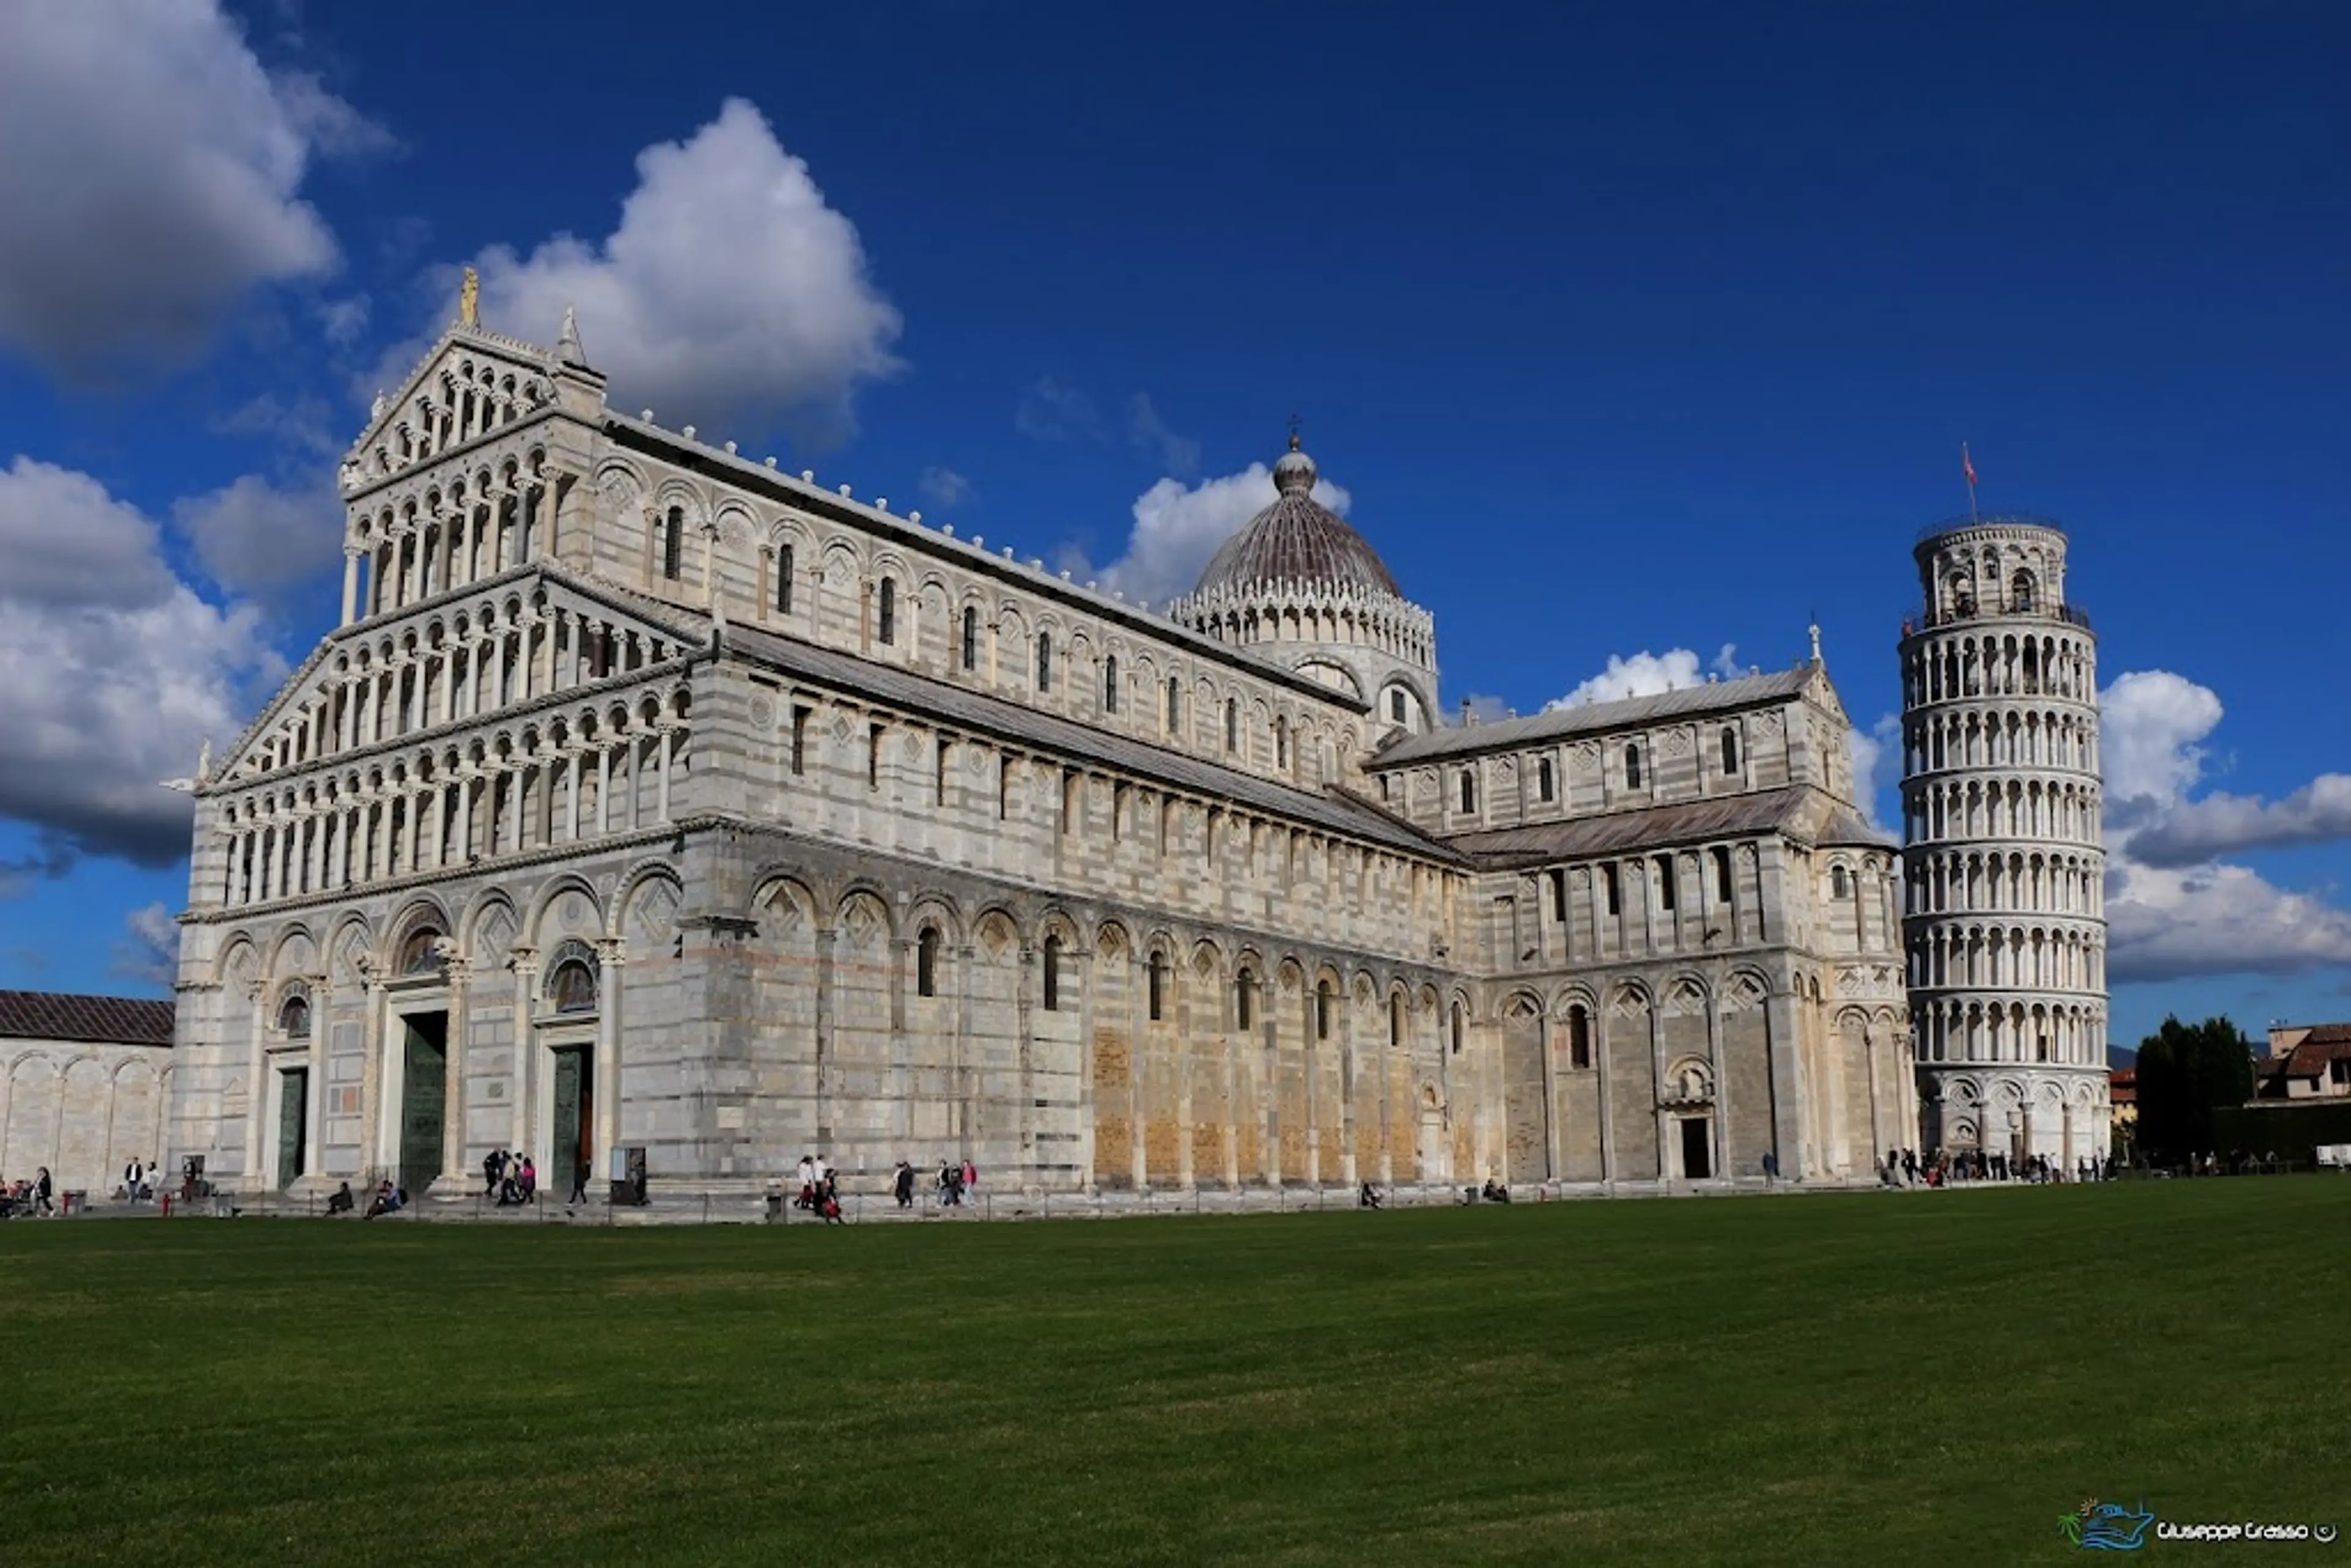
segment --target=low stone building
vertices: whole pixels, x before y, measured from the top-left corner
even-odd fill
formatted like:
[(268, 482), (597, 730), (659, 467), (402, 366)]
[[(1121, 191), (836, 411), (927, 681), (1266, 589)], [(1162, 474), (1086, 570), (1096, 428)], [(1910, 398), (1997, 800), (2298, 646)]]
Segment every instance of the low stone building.
[(165, 1110), (173, 1078), (174, 1008), (169, 1001), (0, 989), (0, 1180), (26, 1179), (46, 1166), (58, 1191), (112, 1192), (130, 1161), (159, 1161), (165, 1148)]
[(397, 1175), (413, 1189), (463, 1190), (492, 1148), (528, 1151), (555, 1184), (642, 1148), (659, 1191), (745, 1199), (811, 1151), (859, 1181), (968, 1155), (995, 1191), (1098, 1192), (1492, 1179), (1613, 1188), (1758, 1178), (1767, 1155), (1792, 1181), (1868, 1181), (1872, 1151), (1915, 1141), (1891, 845), (1855, 810), (1848, 723), (1821, 664), (1507, 723), (1438, 728), (1435, 628), (1353, 528), (1312, 501), (1315, 466), (1292, 439), (1261, 514), (1220, 552), (1192, 595), (1160, 612), (942, 528), (609, 407), (570, 323), (552, 352), (458, 321), (376, 415), (340, 473), (349, 530), (342, 620), (215, 767), (200, 767), (171, 1144), (250, 1190)]

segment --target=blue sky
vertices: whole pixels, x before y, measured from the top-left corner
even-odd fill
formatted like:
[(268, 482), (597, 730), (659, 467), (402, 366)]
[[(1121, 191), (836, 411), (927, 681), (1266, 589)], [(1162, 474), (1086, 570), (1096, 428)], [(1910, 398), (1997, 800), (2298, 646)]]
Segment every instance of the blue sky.
[(2108, 704), (2115, 1040), (2128, 1044), (2169, 1009), (2264, 1019), (2351, 1017), (2351, 723), (2339, 649), (2351, 463), (2342, 434), (2351, 352), (2350, 14), (2332, 5), (1500, 7), (742, 6), (388, 7), (89, 4), (0, 13), (0, 538), (17, 565), (0, 579), (1, 727), (20, 740), (0, 762), (0, 986), (138, 990), (185, 892), (165, 777), (189, 772), (204, 734), (223, 745), (336, 609), (332, 462), (476, 263), (489, 326), (535, 333), (563, 295), (622, 405), (655, 413), (1158, 598), (1238, 517), (1289, 417), (1408, 592), (1437, 613), (1447, 695), (1531, 711), (1615, 668), (1619, 686), (1797, 657), (1817, 613), (1833, 675), (1865, 734), (1897, 705), (1893, 642), (1917, 589), (1908, 550), (1918, 526), (1964, 509), (1958, 444), (1971, 443), (1986, 506), (2053, 515), (2073, 534), (2072, 593), (2096, 619)]

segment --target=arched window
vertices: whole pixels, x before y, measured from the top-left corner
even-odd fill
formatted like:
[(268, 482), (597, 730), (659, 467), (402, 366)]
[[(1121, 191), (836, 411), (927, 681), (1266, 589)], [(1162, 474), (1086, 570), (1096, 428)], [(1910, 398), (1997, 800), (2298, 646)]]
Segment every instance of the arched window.
[(1537, 774), (1537, 792), (1539, 801), (1546, 803), (1552, 801), (1555, 794), (1555, 777), (1553, 761), (1548, 758), (1538, 758)]
[(1721, 732), (1719, 739), (1722, 772), (1727, 776), (1736, 775), (1740, 767), (1740, 753), (1738, 734), (1735, 728), (1727, 727)]
[(1290, 755), (1289, 732), (1286, 718), (1277, 717), (1275, 724), (1276, 758), (1277, 768), (1286, 770), (1290, 765)]
[(1327, 1040), (1330, 1033), (1332, 1008), (1332, 992), (1328, 980), (1317, 981), (1315, 995), (1314, 1012), (1315, 1034), (1317, 1040)]
[(1062, 945), (1059, 935), (1049, 935), (1043, 946), (1042, 959), (1042, 999), (1045, 1011), (1058, 1011), (1060, 1003), (1060, 973)]
[(1150, 1021), (1162, 1021), (1164, 1017), (1165, 983), (1167, 973), (1167, 966), (1164, 955), (1155, 951), (1148, 959), (1146, 975), (1148, 1018)]
[(1475, 773), (1466, 767), (1458, 777), (1458, 789), (1459, 810), (1464, 813), (1473, 812), (1476, 809), (1476, 787)]
[(776, 553), (774, 608), (778, 614), (790, 614), (793, 605), (794, 574), (794, 549), (789, 543), (778, 546)]
[(967, 606), (962, 612), (960, 641), (960, 660), (962, 668), (967, 671), (976, 670), (977, 643), (978, 622), (977, 609), (973, 606)]
[(403, 942), (396, 969), (402, 975), (414, 975), (436, 971), (444, 967), (444, 961), (436, 951), (436, 946), (443, 938), (443, 933), (436, 927), (425, 925), (415, 928)]
[(1237, 1029), (1246, 1030), (1253, 1027), (1256, 981), (1251, 971), (1244, 969), (1238, 972), (1236, 982), (1236, 1010)]
[(1225, 747), (1228, 753), (1238, 750), (1238, 715), (1237, 699), (1228, 698), (1225, 709)]
[(1052, 679), (1052, 646), (1050, 633), (1040, 633), (1036, 643), (1036, 687), (1040, 694), (1050, 690)]
[(1642, 767), (1639, 747), (1635, 744), (1627, 744), (1625, 752), (1625, 776), (1626, 788), (1636, 789), (1642, 788)]
[(1180, 716), (1181, 685), (1178, 677), (1170, 676), (1166, 682), (1165, 724), (1169, 735), (1178, 734), (1180, 728)]
[(1404, 1035), (1403, 1019), (1403, 997), (1399, 994), (1392, 994), (1389, 1009), (1389, 1029), (1391, 1049), (1401, 1049)]
[(886, 576), (880, 580), (877, 595), (877, 641), (885, 645), (894, 645), (896, 610), (896, 586), (893, 579)]
[(1592, 1043), (1590, 1013), (1579, 1003), (1571, 1005), (1568, 1014), (1570, 1064), (1573, 1069), (1589, 1069), (1592, 1065)]
[(1832, 897), (1842, 900), (1851, 896), (1853, 890), (1851, 878), (1845, 867), (1840, 864), (1832, 868)]
[(598, 1004), (596, 974), (584, 960), (574, 957), (561, 962), (550, 978), (549, 998), (558, 1014), (594, 1012)]
[(280, 1009), (278, 1021), (280, 1031), (287, 1040), (308, 1040), (311, 1033), (310, 1006), (306, 995), (298, 991), (285, 999)]
[(2013, 609), (2022, 612), (2032, 612), (2035, 607), (2035, 581), (2028, 571), (2020, 570), (2014, 576), (2011, 585), (2011, 599)]
[(665, 579), (675, 580), (680, 578), (682, 573), (683, 509), (673, 506), (666, 514), (663, 538), (663, 574)]
[(1103, 663), (1103, 711), (1107, 714), (1116, 714), (1119, 708), (1119, 673), (1117, 657), (1113, 654), (1105, 656)]
[(1466, 1027), (1465, 1014), (1462, 1004), (1457, 1001), (1452, 1004), (1450, 1014), (1449, 1030), (1450, 1037), (1449, 1043), (1451, 1054), (1459, 1054), (1462, 1051), (1465, 1040)]
[(936, 997), (937, 968), (941, 940), (939, 928), (926, 925), (919, 935), (916, 948), (916, 988), (918, 996), (925, 998)]

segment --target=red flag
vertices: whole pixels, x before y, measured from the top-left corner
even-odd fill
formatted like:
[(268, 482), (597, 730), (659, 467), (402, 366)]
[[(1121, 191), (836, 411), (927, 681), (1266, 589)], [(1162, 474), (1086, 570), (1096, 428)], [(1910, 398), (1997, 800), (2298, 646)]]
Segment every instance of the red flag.
[(1967, 445), (1963, 442), (1962, 450), (1962, 460), (1963, 471), (1966, 481), (1972, 490), (1978, 483), (1978, 475), (1972, 465)]

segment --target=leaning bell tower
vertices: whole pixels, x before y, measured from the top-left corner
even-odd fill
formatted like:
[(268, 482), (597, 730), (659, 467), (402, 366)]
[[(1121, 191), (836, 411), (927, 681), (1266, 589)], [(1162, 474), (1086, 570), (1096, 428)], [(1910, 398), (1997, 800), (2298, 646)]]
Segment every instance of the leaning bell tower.
[(2008, 1156), (2044, 1155), (2070, 1172), (2081, 1158), (2105, 1155), (2109, 1145), (2103, 852), (2095, 642), (2087, 615), (2066, 598), (2066, 535), (2045, 518), (1973, 516), (1926, 530), (1914, 549), (1924, 602), (1899, 642), (1903, 675), (1905, 936), (1925, 1147)]

